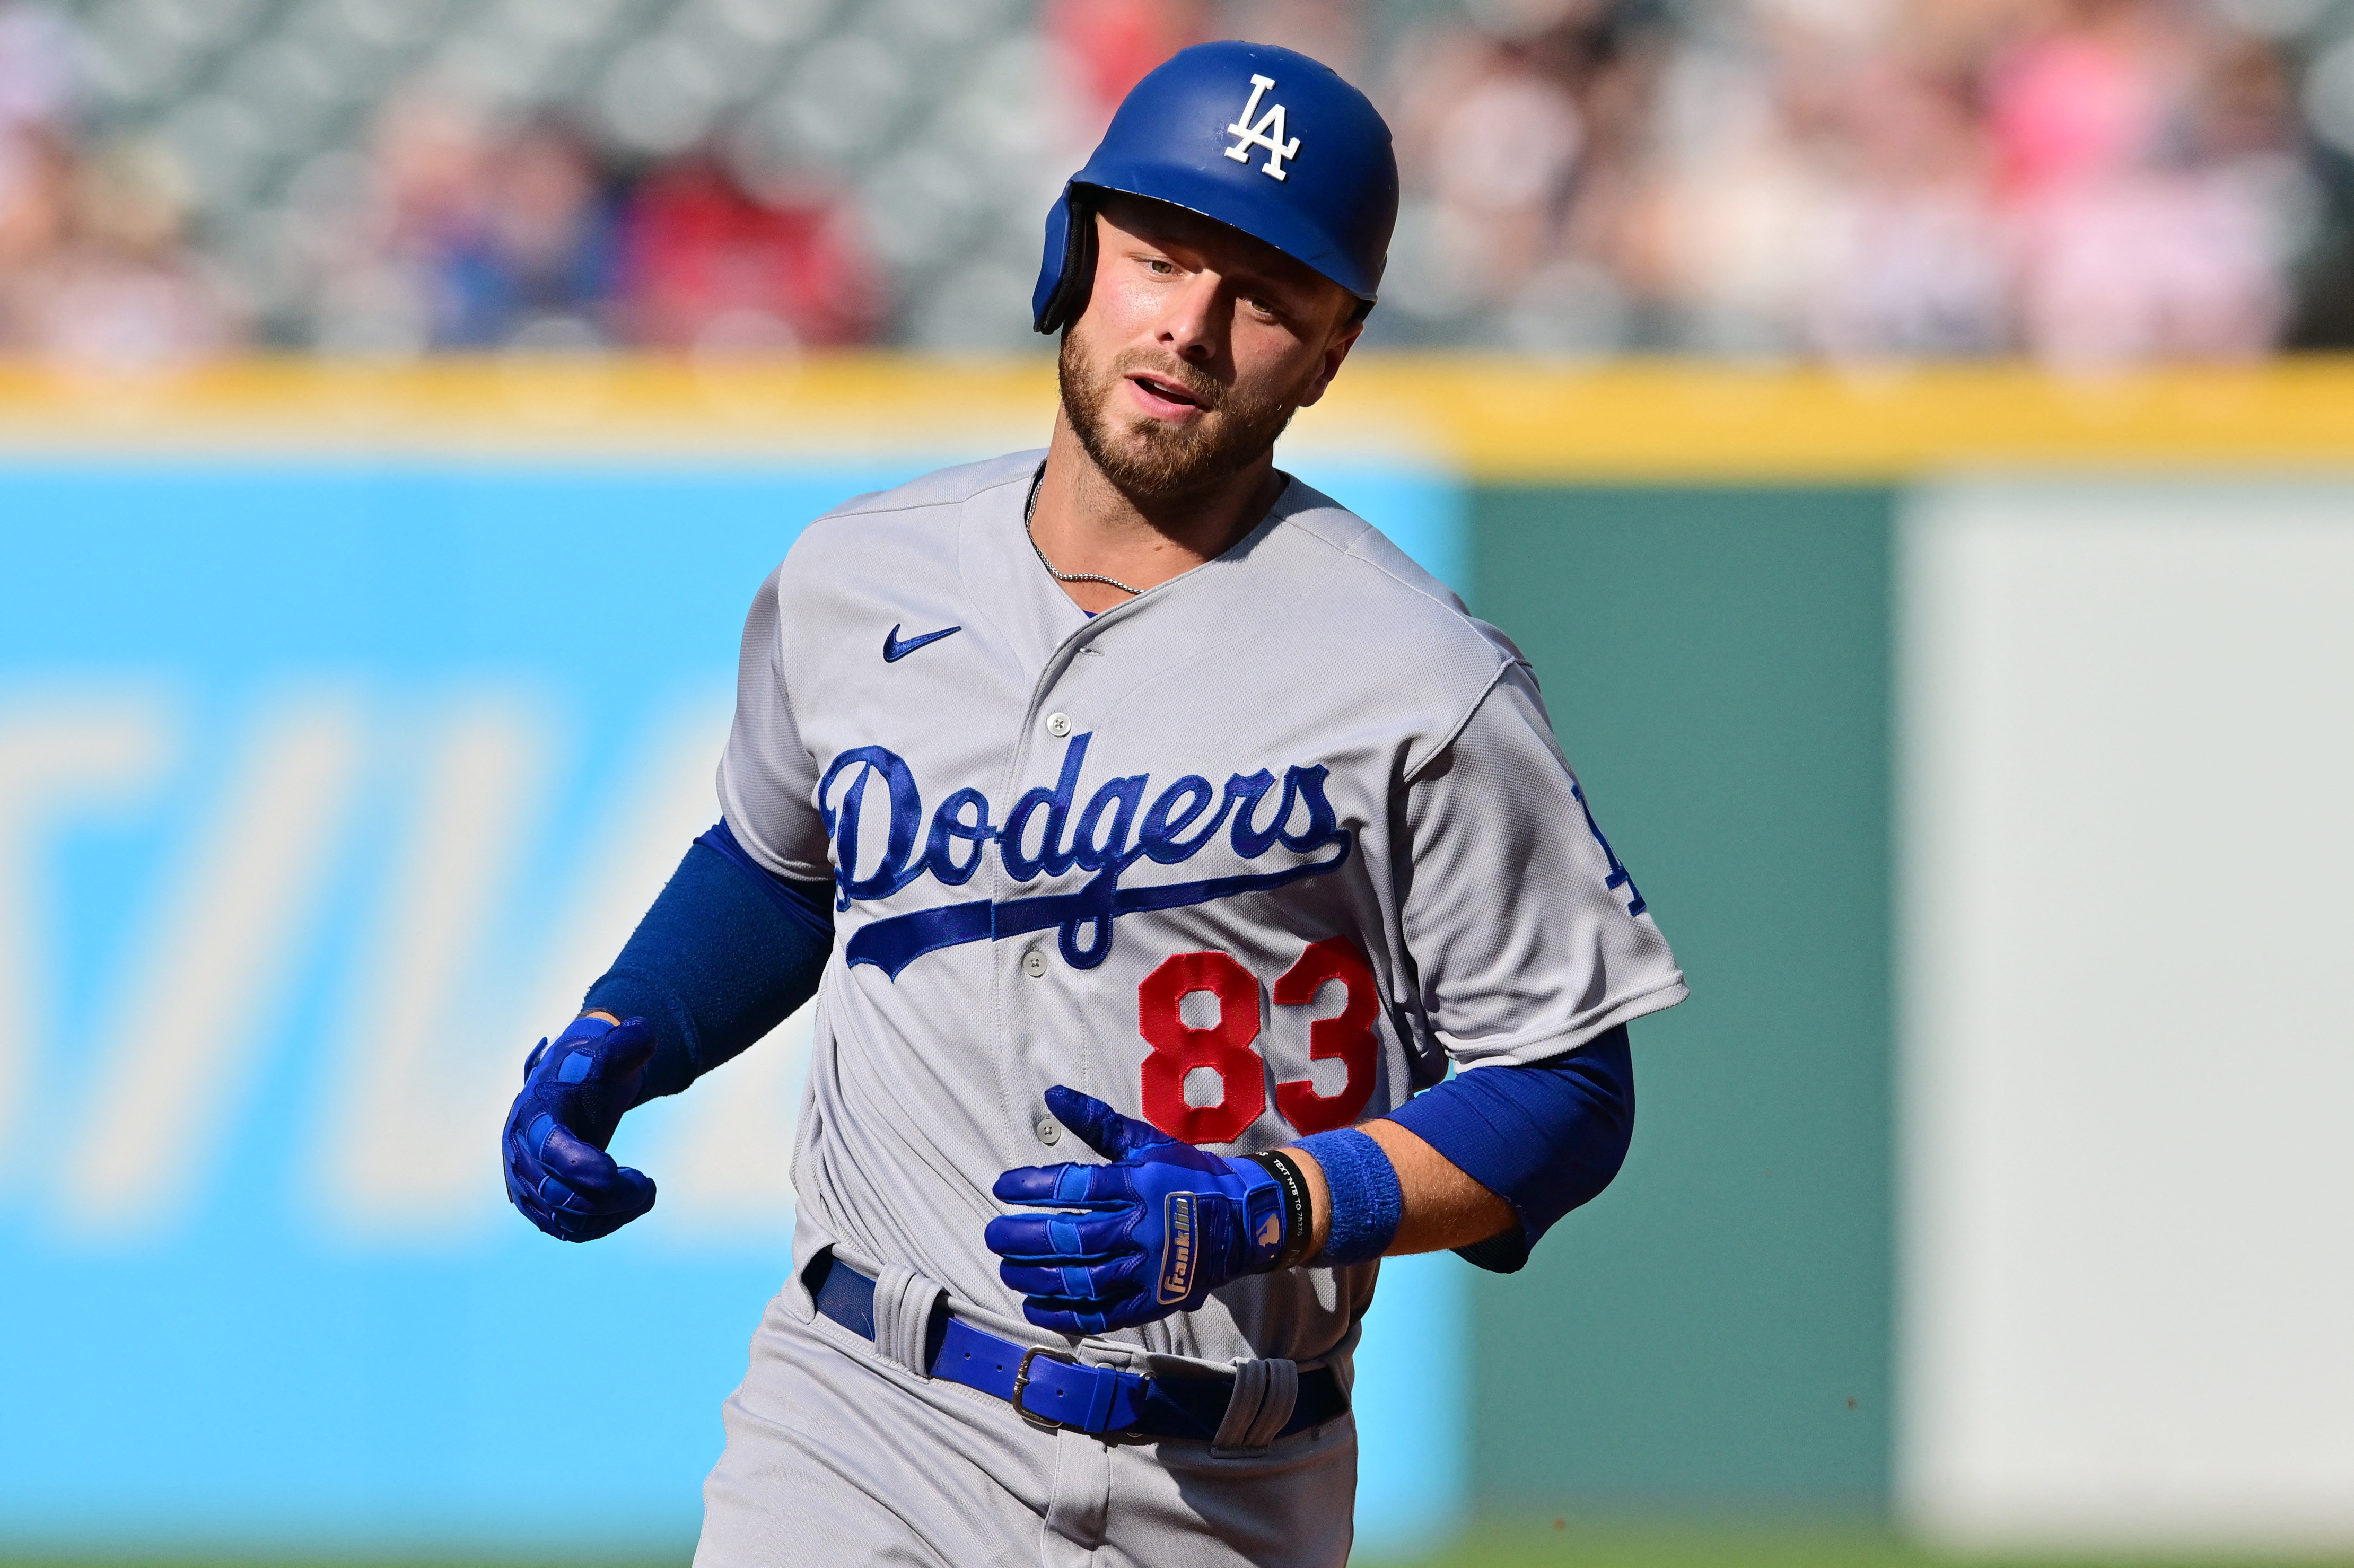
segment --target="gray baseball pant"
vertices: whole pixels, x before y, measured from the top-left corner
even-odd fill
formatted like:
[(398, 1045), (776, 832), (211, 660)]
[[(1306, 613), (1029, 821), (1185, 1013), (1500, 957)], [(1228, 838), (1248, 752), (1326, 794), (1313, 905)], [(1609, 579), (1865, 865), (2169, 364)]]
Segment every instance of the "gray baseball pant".
[(1214, 1454), (1204, 1441), (1119, 1441), (1029, 1425), (1004, 1401), (947, 1382), (918, 1378), (879, 1354), (875, 1345), (821, 1315), (804, 1320), (794, 1307), (808, 1298), (793, 1281), (771, 1303), (752, 1341), (748, 1376), (724, 1405), (726, 1447), (705, 1486), (705, 1518), (694, 1568), (848, 1568), (854, 1564), (923, 1565), (927, 1568), (1309, 1568), (1345, 1564), (1352, 1541), (1357, 1443), (1349, 1414), (1249, 1455)]

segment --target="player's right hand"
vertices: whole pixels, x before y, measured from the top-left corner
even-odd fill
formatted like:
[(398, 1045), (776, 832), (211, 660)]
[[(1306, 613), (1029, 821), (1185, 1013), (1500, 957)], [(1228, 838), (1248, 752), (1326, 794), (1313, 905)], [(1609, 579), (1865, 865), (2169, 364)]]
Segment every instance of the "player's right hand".
[(637, 1103), (645, 1066), (657, 1043), (653, 1029), (639, 1017), (615, 1023), (585, 1016), (573, 1022), (553, 1043), (542, 1040), (525, 1064), (525, 1085), (506, 1120), (502, 1145), (509, 1200), (540, 1230), (558, 1239), (580, 1243), (599, 1238), (648, 1212), (655, 1203), (655, 1183), (637, 1170), (618, 1166), (605, 1151), (622, 1114)]

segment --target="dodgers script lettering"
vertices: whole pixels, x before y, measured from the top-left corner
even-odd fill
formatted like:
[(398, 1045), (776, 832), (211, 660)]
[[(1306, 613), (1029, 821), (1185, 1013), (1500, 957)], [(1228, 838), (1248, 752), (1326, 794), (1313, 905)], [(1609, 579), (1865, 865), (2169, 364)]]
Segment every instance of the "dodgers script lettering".
[[(834, 853), (837, 910), (888, 897), (928, 876), (946, 889), (969, 884), (993, 843), (1005, 875), (1019, 884), (1083, 870), (1093, 874), (1076, 891), (1002, 900), (974, 899), (879, 918), (862, 927), (845, 945), (848, 964), (874, 964), (893, 979), (922, 954), (960, 944), (1055, 928), (1061, 956), (1076, 969), (1093, 969), (1109, 956), (1117, 917), (1268, 890), (1331, 871), (1346, 862), (1354, 848), (1354, 830), (1341, 825), (1324, 789), (1330, 769), (1321, 764), (1288, 767), (1280, 781), (1270, 769), (1232, 775), (1221, 791), (1198, 773), (1183, 775), (1155, 794), (1148, 774), (1104, 781), (1080, 804), (1081, 780), (1092, 732), (1069, 737), (1055, 784), (1029, 789), (999, 823), (984, 793), (970, 787), (954, 789), (927, 813), (921, 790), (907, 760), (884, 747), (859, 747), (836, 755), (820, 782), (819, 802)], [(1123, 886), (1123, 876), (1142, 861), (1164, 867), (1186, 863), (1220, 838), (1221, 829), (1234, 855), (1245, 863), (1310, 858), (1274, 869), (1189, 881)], [(888, 811), (882, 832), (861, 832), (870, 812)]]

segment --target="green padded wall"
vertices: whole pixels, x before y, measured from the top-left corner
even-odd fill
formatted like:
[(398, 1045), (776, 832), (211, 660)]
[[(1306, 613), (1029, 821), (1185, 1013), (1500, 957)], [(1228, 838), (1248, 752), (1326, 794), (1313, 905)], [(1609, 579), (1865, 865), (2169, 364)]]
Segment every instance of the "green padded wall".
[(1628, 1166), (1607, 1193), (1559, 1226), (1519, 1276), (1479, 1276), (1475, 1299), (1474, 1484), (1487, 1508), (1560, 1512), (1700, 1504), (1878, 1508), (1887, 1493), (1891, 1424), (1890, 546), (1893, 494), (1882, 489), (1659, 488), (1480, 489), (1472, 496), (1475, 609), (1518, 641), (1538, 671), (1557, 730), (1603, 823), (1678, 953), (1694, 991), (1689, 1001), (1635, 1027), (1638, 1127)]

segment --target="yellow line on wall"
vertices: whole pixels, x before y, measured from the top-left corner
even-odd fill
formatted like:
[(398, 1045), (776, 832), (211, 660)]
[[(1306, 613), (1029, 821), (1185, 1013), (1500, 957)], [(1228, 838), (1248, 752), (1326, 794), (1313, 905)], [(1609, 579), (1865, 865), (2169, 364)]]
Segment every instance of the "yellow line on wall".
[(1460, 469), (1489, 482), (1586, 480), (1893, 480), (1954, 468), (2328, 466), (2354, 463), (2354, 360), (2291, 360), (2250, 367), (2165, 370), (2102, 377), (2063, 376), (2016, 365), (1929, 366), (1865, 373), (1815, 368), (1755, 369), (1657, 362), (1621, 364), (1580, 372), (1454, 360), (1370, 366), (1358, 392), (1411, 408)]
[[(2354, 359), (2299, 358), (2248, 366), (2064, 376), (2015, 365), (1944, 365), (1862, 371), (1646, 361), (1566, 367), (1500, 358), (1370, 353), (1348, 366), (1325, 404), (1302, 415), (1289, 440), (1300, 449), (1444, 467), (1482, 482), (1882, 481), (1956, 468), (2354, 467)], [(700, 363), (678, 358), (439, 359), (403, 364), (266, 358), (144, 375), (0, 366), (0, 447), (20, 453), (408, 453), (591, 459), (703, 455), (802, 460), (883, 453), (973, 454), (1042, 443), (1055, 392), (1047, 356), (953, 360), (876, 353), (816, 356), (794, 363)]]
[(450, 357), (408, 362), (263, 358), (151, 373), (54, 369), (21, 365), (0, 368), (0, 447), (16, 450), (124, 450), (186, 453), (302, 452), (633, 458), (672, 455), (811, 458), (875, 451), (949, 451), (1040, 444), (1053, 415), (1055, 387), (1051, 361), (1019, 359), (941, 362), (878, 354), (818, 356), (800, 361), (706, 364), (653, 356)]

